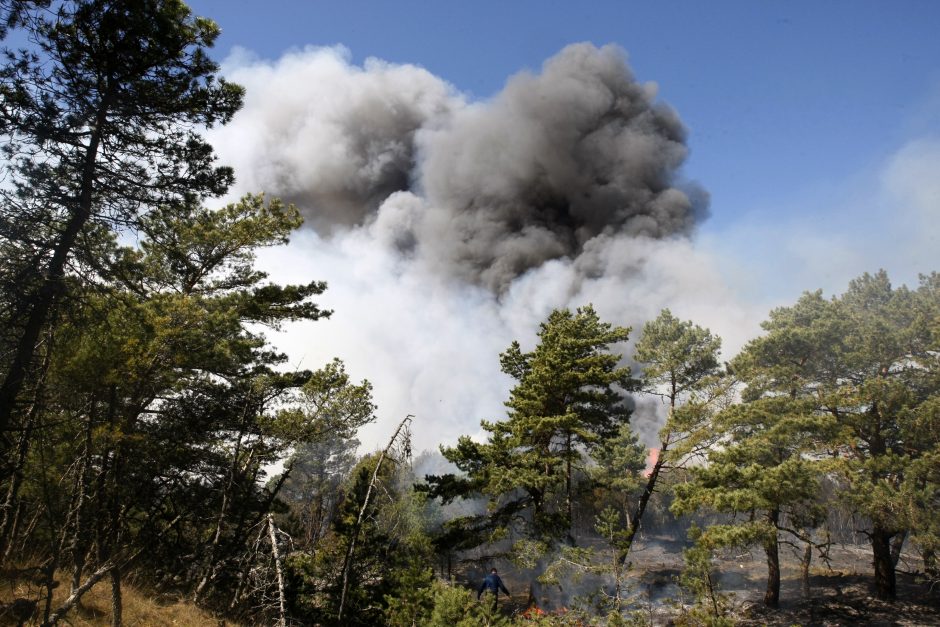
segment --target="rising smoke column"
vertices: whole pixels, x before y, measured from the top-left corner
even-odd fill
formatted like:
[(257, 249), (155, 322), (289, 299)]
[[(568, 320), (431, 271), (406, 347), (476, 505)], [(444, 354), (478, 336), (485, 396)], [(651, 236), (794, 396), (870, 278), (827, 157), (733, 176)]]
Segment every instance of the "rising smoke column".
[[(352, 376), (371, 379), (381, 420), (359, 435), (366, 448), (387, 438), (387, 432), (406, 413), (416, 414), (415, 445), (418, 450), (453, 442), (458, 435), (478, 433), (480, 419), (500, 420), (512, 380), (499, 371), (498, 355), (516, 338), (530, 350), (538, 327), (552, 309), (593, 303), (603, 319), (636, 329), (665, 307), (723, 334), (737, 333), (739, 346), (755, 317), (737, 307), (709, 258), (688, 237), (707, 209), (706, 193), (680, 179), (678, 171), (687, 153), (684, 130), (674, 111), (655, 101), (654, 88), (635, 82), (621, 49), (580, 44), (566, 47), (537, 73), (519, 73), (492, 99), (470, 103), (455, 88), (421, 68), (372, 60), (357, 68), (343, 48), (300, 49), (270, 63), (242, 55), (226, 62), (225, 75), (247, 88), (245, 108), (228, 125), (210, 134), (223, 162), (235, 166), (238, 193), (262, 191), (297, 203), (308, 220), (289, 248), (265, 253), (261, 259), (276, 280), (298, 282), (324, 278), (330, 285), (320, 304), (337, 312), (330, 320), (290, 328), (280, 342), (295, 367), (316, 367), (336, 355), (344, 359)], [(640, 404), (632, 422), (644, 439), (654, 443), (661, 411)]]

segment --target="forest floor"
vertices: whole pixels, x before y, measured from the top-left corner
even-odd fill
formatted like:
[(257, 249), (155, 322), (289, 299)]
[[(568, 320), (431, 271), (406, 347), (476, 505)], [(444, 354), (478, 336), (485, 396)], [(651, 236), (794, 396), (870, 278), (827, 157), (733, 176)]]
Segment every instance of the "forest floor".
[(766, 579), (766, 564), (761, 550), (747, 555), (729, 556), (718, 563), (722, 573), (728, 573), (737, 567), (738, 571), (736, 578), (725, 574), (719, 582), (724, 592), (731, 594), (736, 624), (748, 627), (762, 625), (778, 627), (797, 625), (818, 627), (857, 626), (907, 627), (940, 625), (940, 590), (925, 582), (916, 572), (923, 565), (915, 556), (904, 554), (897, 568), (897, 600), (891, 603), (878, 600), (874, 593), (871, 550), (867, 545), (836, 545), (831, 548), (829, 565), (817, 560), (810, 571), (809, 596), (803, 597), (798, 559), (792, 552), (781, 550), (781, 579), (780, 608), (768, 609), (762, 602)]
[[(790, 551), (781, 551), (781, 608), (772, 611), (761, 604), (767, 571), (761, 551), (724, 554), (717, 562), (719, 592), (728, 595), (736, 624), (746, 627), (766, 626), (785, 627), (796, 625), (819, 627), (853, 626), (906, 627), (940, 625), (940, 587), (931, 588), (912, 573), (923, 567), (915, 557), (903, 554), (898, 573), (898, 600), (892, 604), (877, 600), (872, 593), (871, 558), (867, 545), (839, 545), (832, 547), (830, 565), (817, 561), (811, 570), (810, 598), (802, 597), (798, 560)], [(629, 576), (630, 606), (656, 626), (670, 626), (688, 601), (677, 583), (682, 567), (682, 542), (657, 539), (639, 543), (631, 556), (632, 567)], [(177, 597), (152, 595), (128, 582), (123, 586), (124, 626), (175, 625), (185, 627), (232, 625)], [(562, 586), (533, 585), (532, 573), (515, 570), (508, 564), (499, 569), (513, 596), (501, 599), (501, 610), (507, 614), (520, 614), (534, 601), (546, 612), (561, 612), (604, 584), (589, 577), (564, 581)], [(110, 626), (110, 585), (106, 579), (86, 593), (80, 606), (69, 612), (66, 623), (78, 627)], [(39, 586), (29, 578), (0, 571), (0, 626), (20, 624), (12, 604), (15, 599), (39, 599)], [(456, 579), (474, 590), (482, 579), (483, 569), (461, 568)], [(66, 599), (68, 577), (62, 572), (53, 600), (53, 608)]]
[[(171, 625), (181, 627), (231, 626), (236, 627), (234, 623), (222, 621), (186, 600), (171, 596), (150, 594), (126, 582), (122, 587), (123, 623), (126, 627), (151, 627), (159, 625)], [(17, 616), (17, 611), (27, 613), (32, 609), (23, 600), (40, 598), (40, 587), (28, 577), (12, 577), (10, 572), (0, 572), (0, 626), (41, 623), (35, 618), (43, 612), (41, 604), (32, 621)], [(105, 578), (84, 595), (80, 604), (68, 613), (63, 623), (77, 627), (103, 627), (111, 625), (111, 592), (109, 579)], [(68, 595), (68, 575), (59, 572), (58, 580), (61, 584), (54, 590), (53, 609), (62, 603)], [(14, 607), (13, 603), (16, 599), (22, 600)]]
[[(801, 591), (799, 560), (792, 551), (781, 548), (781, 604), (775, 611), (762, 604), (767, 572), (763, 551), (729, 552), (716, 560), (719, 592), (727, 596), (736, 624), (748, 627), (762, 626), (787, 627), (795, 625), (819, 627), (853, 626), (906, 627), (940, 625), (940, 586), (932, 587), (914, 573), (923, 567), (916, 557), (903, 553), (897, 572), (898, 598), (893, 604), (881, 601), (874, 597), (870, 547), (866, 545), (835, 545), (831, 548), (829, 564), (816, 560), (811, 569), (809, 598), (804, 598)], [(677, 584), (683, 566), (682, 551), (686, 542), (657, 538), (638, 543), (631, 554), (632, 566), (627, 587), (631, 591), (629, 605), (648, 625), (669, 626), (691, 601)], [(513, 596), (500, 604), (506, 614), (522, 614), (534, 599), (540, 609), (550, 613), (564, 613), (567, 607), (584, 601), (591, 592), (604, 586), (603, 580), (587, 576), (562, 582), (561, 586), (537, 585), (531, 571), (517, 571), (507, 564), (500, 571)], [(469, 587), (478, 585), (484, 571), (469, 570), (457, 577)]]

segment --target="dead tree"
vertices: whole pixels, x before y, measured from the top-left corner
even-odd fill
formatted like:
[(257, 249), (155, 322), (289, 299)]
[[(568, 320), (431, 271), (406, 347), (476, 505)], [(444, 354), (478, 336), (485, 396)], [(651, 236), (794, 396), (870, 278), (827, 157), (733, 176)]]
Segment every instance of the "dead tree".
[(338, 622), (342, 623), (343, 614), (348, 586), (349, 570), (357, 541), (380, 469), (385, 458), (406, 426), (410, 423), (414, 416), (408, 414), (400, 423), (385, 448), (381, 453), (375, 467), (354, 527), (344, 559), (342, 570), (342, 583), (340, 601), (337, 618)]
[(274, 524), (273, 515), (269, 512), (267, 515), (267, 524), (276, 575), (278, 594), (279, 614), (278, 627), (286, 627), (286, 603), (284, 579), (282, 561), (277, 542), (276, 529)]

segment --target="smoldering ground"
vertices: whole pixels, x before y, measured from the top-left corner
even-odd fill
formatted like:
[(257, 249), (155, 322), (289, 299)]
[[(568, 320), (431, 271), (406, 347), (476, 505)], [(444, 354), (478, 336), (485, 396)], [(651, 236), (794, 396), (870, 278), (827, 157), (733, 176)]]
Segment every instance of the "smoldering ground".
[[(471, 102), (455, 88), (420, 67), (368, 60), (361, 68), (350, 63), (348, 52), (338, 48), (297, 50), (272, 63), (240, 55), (228, 61), (226, 75), (247, 88), (246, 106), (229, 125), (210, 135), (223, 161), (235, 167), (239, 191), (261, 191), (297, 203), (309, 225), (287, 249), (273, 251), (262, 259), (277, 281), (324, 279), (331, 285), (322, 303), (336, 312), (330, 321), (288, 329), (279, 342), (297, 365), (313, 366), (334, 355), (341, 356), (355, 375), (373, 380), (382, 420), (361, 436), (367, 446), (379, 443), (390, 424), (406, 413), (416, 414), (415, 441), (418, 451), (478, 430), (479, 419), (499, 419), (512, 381), (498, 370), (498, 355), (515, 338), (531, 348), (540, 323), (553, 308), (593, 303), (604, 320), (637, 329), (664, 307), (732, 338), (731, 347), (739, 346), (758, 318), (735, 303), (711, 259), (696, 249), (691, 236), (709, 208), (705, 190), (682, 178), (681, 167), (688, 153), (685, 130), (676, 112), (657, 99), (655, 86), (636, 81), (620, 48), (576, 43), (546, 61), (540, 72), (523, 72), (509, 79), (503, 90), (488, 100)], [(661, 411), (643, 404), (633, 424), (651, 444)]]

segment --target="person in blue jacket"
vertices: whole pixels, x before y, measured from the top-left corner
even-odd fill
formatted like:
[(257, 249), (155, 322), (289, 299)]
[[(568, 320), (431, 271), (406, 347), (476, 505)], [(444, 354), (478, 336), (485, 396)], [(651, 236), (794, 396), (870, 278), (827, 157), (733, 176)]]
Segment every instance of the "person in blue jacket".
[(510, 594), (497, 572), (497, 568), (492, 568), (490, 573), (485, 578), (478, 591), (478, 602), (485, 591), (492, 596), (492, 606), (494, 610), (497, 606), (499, 590), (502, 590), (508, 597)]

